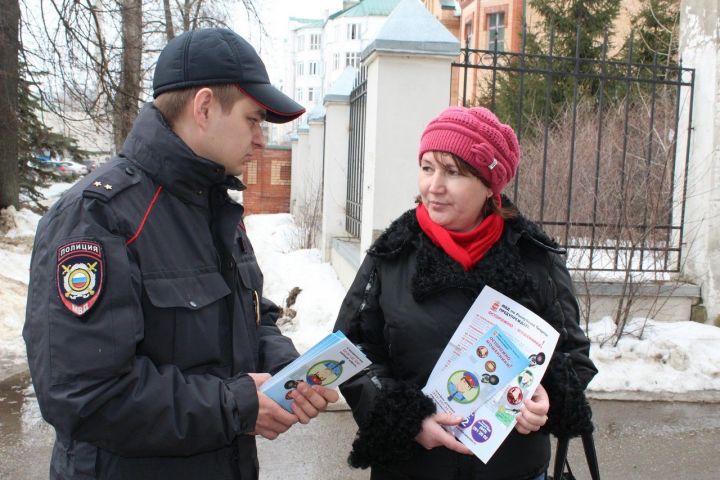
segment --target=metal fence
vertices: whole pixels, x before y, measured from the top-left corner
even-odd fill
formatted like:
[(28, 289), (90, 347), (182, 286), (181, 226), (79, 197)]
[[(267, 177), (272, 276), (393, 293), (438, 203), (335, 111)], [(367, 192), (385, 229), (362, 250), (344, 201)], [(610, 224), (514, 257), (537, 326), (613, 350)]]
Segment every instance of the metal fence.
[(366, 117), (367, 79), (366, 67), (361, 67), (354, 82), (354, 87), (350, 96), (350, 113), (347, 182), (346, 207), (346, 230), (352, 236), (357, 238), (360, 236), (363, 194), (363, 171)]
[(516, 53), (463, 48), (453, 67), (459, 69), (462, 104), (486, 106), (516, 130), (521, 143), (522, 159), (518, 175), (505, 191), (522, 213), (539, 224), (567, 250), (569, 268), (580, 270), (639, 272), (677, 272), (681, 269), (687, 168), (692, 124), (684, 126), (688, 139), (676, 149), (681, 117), (691, 118), (695, 70), (660, 63), (656, 54), (651, 63), (639, 63), (634, 59), (632, 42), (625, 47), (621, 58), (609, 56), (606, 34), (600, 59), (579, 58), (580, 33), (578, 29), (576, 55), (572, 57), (553, 55), (554, 34), (550, 32), (547, 53), (527, 53), (523, 34), (523, 51)]

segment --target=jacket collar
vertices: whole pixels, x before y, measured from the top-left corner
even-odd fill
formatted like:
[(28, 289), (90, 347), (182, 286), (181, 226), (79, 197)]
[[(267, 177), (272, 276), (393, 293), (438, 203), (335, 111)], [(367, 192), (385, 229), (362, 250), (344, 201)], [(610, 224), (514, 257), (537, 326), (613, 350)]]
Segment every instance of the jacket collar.
[[(557, 244), (546, 235), (537, 225), (521, 216), (507, 221), (502, 237), (470, 271), (464, 271), (462, 267), (432, 242), (421, 230), (413, 209), (406, 212), (388, 227), (368, 251), (369, 255), (381, 258), (395, 259), (408, 252), (414, 251), (416, 256), (416, 269), (412, 279), (412, 293), (415, 300), (421, 302), (430, 295), (449, 288), (464, 289), (477, 294), (486, 284), (512, 298), (519, 298), (528, 291), (537, 288), (536, 281), (525, 266), (521, 253), (520, 245), (524, 240), (544, 251), (561, 252)], [(509, 204), (509, 200), (503, 198), (503, 204)]]
[(226, 175), (224, 167), (214, 162), (196, 155), (185, 142), (171, 130), (158, 110), (149, 102), (142, 108), (122, 149), (121, 154), (136, 164), (165, 189), (186, 201), (207, 208), (213, 187), (218, 187), (224, 190), (229, 189), (244, 190), (245, 186), (235, 177)]

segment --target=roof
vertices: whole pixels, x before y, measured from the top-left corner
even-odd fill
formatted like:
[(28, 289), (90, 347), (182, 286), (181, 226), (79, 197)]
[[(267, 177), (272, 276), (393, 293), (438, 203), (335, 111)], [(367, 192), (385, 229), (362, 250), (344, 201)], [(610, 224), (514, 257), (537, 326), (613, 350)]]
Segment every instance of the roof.
[(295, 17), (290, 17), (289, 21), (299, 24), (292, 29), (294, 30), (298, 30), (306, 28), (322, 28), (326, 20), (320, 19), (311, 19)]
[(444, 56), (457, 56), (460, 50), (460, 43), (418, 0), (402, 0), (387, 19), (374, 40), (363, 51), (360, 57), (364, 60), (374, 51), (417, 53)]
[(401, 0), (362, 0), (361, 2), (353, 6), (335, 13), (328, 18), (331, 19), (342, 17), (357, 17), (380, 16), (388, 16)]

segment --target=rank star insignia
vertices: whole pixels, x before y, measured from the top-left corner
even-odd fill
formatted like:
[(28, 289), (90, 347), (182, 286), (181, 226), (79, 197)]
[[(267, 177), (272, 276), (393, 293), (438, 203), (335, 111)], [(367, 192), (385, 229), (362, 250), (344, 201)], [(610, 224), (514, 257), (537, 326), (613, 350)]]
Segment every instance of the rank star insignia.
[(102, 182), (96, 181), (93, 185), (97, 187), (101, 187), (102, 186)]
[(104, 187), (107, 190), (111, 190), (112, 188), (113, 187), (109, 184), (105, 184)]
[(74, 241), (60, 246), (57, 251), (57, 276), (56, 281), (60, 299), (64, 306), (77, 316), (81, 316), (88, 312), (97, 301), (102, 290), (104, 275), (104, 261), (102, 247), (98, 242), (90, 241)]

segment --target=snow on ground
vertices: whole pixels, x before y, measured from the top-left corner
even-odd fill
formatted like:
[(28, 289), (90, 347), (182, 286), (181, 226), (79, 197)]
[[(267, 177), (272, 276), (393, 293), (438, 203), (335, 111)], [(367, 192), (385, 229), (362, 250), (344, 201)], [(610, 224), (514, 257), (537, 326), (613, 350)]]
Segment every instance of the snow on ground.
[[(686, 321), (666, 322), (634, 318), (626, 328), (627, 333), (615, 347), (611, 341), (603, 342), (613, 333), (614, 325), (609, 317), (589, 323), (589, 335), (593, 343), (591, 355), (600, 371), (590, 385), (591, 392), (635, 392), (631, 398), (643, 399), (650, 392), (673, 393), (686, 396), (696, 391), (713, 390), (720, 391), (720, 328)], [(298, 312), (293, 320), (281, 326), (282, 330), (292, 338), (300, 351), (304, 351), (331, 331), (338, 310), (345, 293), (330, 265), (322, 262), (318, 249), (297, 249), (298, 230), (289, 214), (253, 215), (246, 218), (246, 225), (265, 278), (264, 296), (283, 306), (291, 289), (298, 286), (301, 290), (292, 308)], [(13, 211), (5, 210), (3, 216), (12, 220), (12, 228), (4, 233), (0, 232), (0, 261), (4, 268), (0, 270), (0, 306), (0, 378), (4, 369), (24, 363), (25, 348), (21, 336), (27, 291), (28, 271), (33, 236), (39, 217), (28, 210)], [(54, 184), (46, 193), (51, 204), (67, 188), (69, 184)]]
[(644, 392), (664, 392), (683, 393), (706, 390), (720, 391), (720, 328), (690, 321), (664, 322), (635, 318), (626, 325), (625, 334), (615, 348), (610, 341), (600, 348), (599, 344), (611, 334), (616, 325), (608, 317), (590, 324), (589, 335), (594, 344), (590, 355), (600, 371), (590, 385), (591, 391), (604, 392), (629, 391)]
[(307, 350), (326, 334), (331, 332), (342, 300), (345, 292), (330, 264), (322, 262), (318, 249), (306, 249), (294, 250), (290, 247), (297, 243), (298, 231), (290, 214), (275, 214), (273, 215), (251, 215), (246, 218), (247, 229), (264, 275), (264, 296), (281, 306), (285, 306), (285, 301), (292, 287), (298, 287), (302, 290), (292, 308), (297, 311), (297, 315), (291, 323), (282, 327), (283, 332), (292, 337), (296, 346), (301, 352)]
[[(0, 263), (3, 267), (0, 272), (0, 303), (0, 378), (4, 371), (25, 363), (25, 347), (21, 335), (24, 319), (31, 252), (34, 235), (40, 216), (28, 209), (16, 210), (11, 207), (0, 212)], [(52, 205), (71, 184), (65, 183), (58, 183), (40, 191), (47, 197), (43, 202), (47, 206)]]

